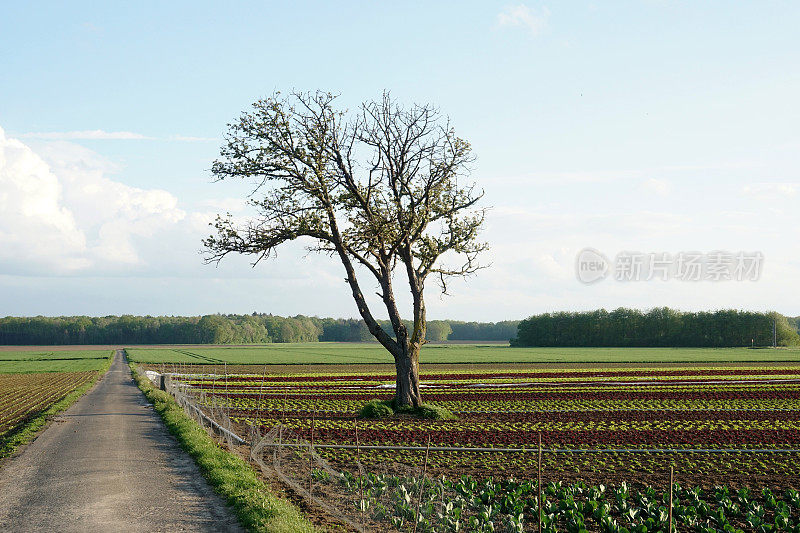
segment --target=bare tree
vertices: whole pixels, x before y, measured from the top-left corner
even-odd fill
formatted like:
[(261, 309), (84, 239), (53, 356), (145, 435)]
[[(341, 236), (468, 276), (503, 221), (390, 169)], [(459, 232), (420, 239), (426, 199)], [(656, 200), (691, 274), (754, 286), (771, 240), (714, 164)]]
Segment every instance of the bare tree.
[[(426, 333), (425, 282), (432, 275), (445, 293), (449, 277), (473, 274), (480, 266), (475, 258), (487, 245), (477, 240), (484, 218), (484, 210), (475, 206), (483, 194), (472, 185), (460, 185), (473, 159), (469, 143), (456, 136), (448, 121), (429, 105), (400, 106), (386, 93), (378, 100), (365, 103), (351, 115), (334, 107), (336, 96), (324, 92), (277, 95), (257, 101), (230, 126), (220, 157), (211, 168), (217, 180), (237, 177), (254, 178), (256, 187), (249, 199), (259, 215), (249, 222), (238, 226), (229, 215), (216, 217), (216, 235), (204, 240), (207, 262), (217, 262), (231, 252), (257, 255), (254, 265), (284, 243), (304, 236), (314, 242), (308, 249), (338, 257), (344, 267), (348, 283), (359, 312), (372, 335), (393, 355), (396, 367), (396, 406), (421, 406), (418, 361)], [(391, 323), (392, 336), (379, 325), (364, 296), (356, 265), (361, 275), (374, 276)], [(406, 327), (395, 300), (395, 267), (401, 279), (406, 279), (413, 303), (413, 327)]]

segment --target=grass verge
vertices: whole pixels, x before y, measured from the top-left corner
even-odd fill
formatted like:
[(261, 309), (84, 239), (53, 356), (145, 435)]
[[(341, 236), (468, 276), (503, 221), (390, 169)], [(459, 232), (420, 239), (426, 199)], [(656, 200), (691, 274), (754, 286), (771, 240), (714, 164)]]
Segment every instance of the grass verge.
[(446, 420), (453, 420), (457, 418), (453, 413), (442, 407), (429, 404), (422, 404), (419, 408), (414, 408), (409, 406), (403, 407), (397, 407), (393, 400), (376, 400), (368, 401), (359, 411), (359, 417), (366, 419), (375, 419), (388, 418), (396, 414), (403, 414), (412, 415), (423, 419)]
[(92, 380), (77, 388), (58, 401), (52, 404), (46, 409), (36, 414), (19, 427), (0, 438), (0, 460), (9, 457), (21, 446), (30, 443), (47, 423), (48, 419), (67, 409), (92, 387), (93, 387), (100, 377), (104, 375), (113, 361), (114, 351), (111, 354), (98, 370), (96, 375)]
[(265, 532), (311, 532), (318, 531), (292, 504), (275, 496), (246, 461), (221, 448), (198, 423), (188, 416), (169, 394), (154, 387), (150, 380), (136, 372), (135, 363), (130, 363), (131, 370), (136, 383), (161, 417), (169, 431), (176, 437), (182, 447), (196, 462), (204, 476), (217, 493), (221, 495), (234, 510), (241, 524), (250, 531)]

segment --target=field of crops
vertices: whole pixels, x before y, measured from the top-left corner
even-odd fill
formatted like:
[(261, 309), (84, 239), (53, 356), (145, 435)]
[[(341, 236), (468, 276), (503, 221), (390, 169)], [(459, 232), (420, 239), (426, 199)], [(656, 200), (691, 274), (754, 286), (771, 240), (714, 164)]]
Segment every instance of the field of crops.
[[(542, 438), (543, 531), (664, 531), (670, 470), (674, 468), (674, 512), (679, 531), (798, 531), (800, 523), (800, 362), (619, 363), (640, 358), (649, 351), (550, 351), (557, 363), (500, 363), (502, 356), (483, 357), (478, 364), (430, 363), (439, 354), (517, 352), (507, 347), (447, 346), (429, 351), (421, 370), (424, 401), (453, 411), (456, 420), (421, 420), (402, 416), (379, 420), (357, 419), (358, 409), (371, 399), (392, 399), (394, 382), (392, 365), (364, 364), (360, 355), (349, 364), (310, 364), (340, 359), (315, 359), (300, 350), (291, 355), (307, 362), (307, 366), (286, 364), (291, 356), (284, 354), (280, 365), (197, 364), (198, 360), (147, 365), (150, 369), (181, 373), (177, 380), (205, 410), (220, 421), (230, 420), (239, 435), (279, 435), (282, 470), (296, 479), (312, 499), (340, 505), (332, 512), (373, 529), (426, 531), (535, 531), (538, 517), (538, 438)], [(743, 357), (774, 351), (698, 350), (706, 359)], [(317, 457), (311, 469), (307, 449), (312, 440)], [(243, 351), (225, 361), (247, 363)], [(682, 350), (666, 350), (676, 360), (683, 358)], [(596, 358), (606, 363), (586, 363)], [(412, 449), (380, 449), (387, 446)]]
[[(800, 454), (800, 365), (777, 364), (766, 366), (652, 366), (567, 369), (544, 368), (515, 371), (423, 372), (422, 381), (424, 400), (457, 413), (458, 420), (389, 419), (358, 422), (361, 444), (426, 445), (429, 439), (433, 447), (526, 448), (531, 451), (541, 434), (547, 452), (546, 469), (560, 480), (576, 479), (605, 481), (635, 478), (650, 482), (662, 479), (670, 464), (677, 466), (680, 480), (709, 484), (722, 479), (780, 484), (798, 478)], [(353, 444), (357, 409), (370, 399), (391, 399), (394, 377), (390, 373), (349, 373), (238, 375), (205, 379), (198, 377), (187, 382), (203, 395), (204, 403), (225, 407), (235, 422), (269, 428), (281, 421), (302, 438), (310, 438), (313, 412), (316, 443)], [(442, 451), (431, 454), (430, 465), (434, 472), (479, 474), (488, 472), (526, 478), (534, 471), (535, 453), (522, 451), (467, 453)], [(394, 460), (419, 461), (413, 452), (368, 451), (363, 459), (376, 464)], [(347, 464), (347, 452), (327, 451), (330, 459)]]
[[(229, 418), (238, 433), (246, 436), (254, 426), (263, 435), (280, 425), (281, 443), (302, 445), (281, 454), (285, 471), (308, 476), (307, 444), (311, 441), (324, 466), (312, 471), (315, 498), (347, 503), (352, 518), (382, 528), (425, 531), (535, 530), (537, 515), (538, 438), (543, 442), (542, 466), (547, 500), (542, 507), (544, 531), (656, 531), (664, 527), (670, 467), (675, 471), (675, 518), (679, 531), (797, 531), (800, 520), (800, 363), (592, 364), (428, 365), (421, 368), (424, 401), (452, 410), (457, 420), (424, 420), (400, 417), (380, 420), (357, 420), (358, 409), (370, 399), (391, 399), (395, 376), (384, 366), (235, 366), (218, 375), (226, 366), (178, 366), (174, 369), (199, 373), (179, 378), (198, 402), (219, 418)], [(415, 449), (376, 449), (369, 446), (407, 446)], [(358, 449), (325, 448), (329, 445), (356, 445)], [(353, 516), (353, 497), (361, 513)], [(364, 475), (353, 468), (362, 464)]]
[[(800, 349), (691, 348), (512, 348), (505, 344), (428, 344), (422, 348), (421, 362), (427, 364), (538, 363), (595, 363), (736, 362), (800, 362)], [(279, 364), (283, 365), (302, 364), (381, 364), (392, 363), (392, 359), (378, 343), (319, 343), (304, 343), (272, 344), (245, 347), (223, 347), (127, 348), (129, 360), (139, 363), (176, 364)]]
[[(31, 432), (30, 422), (42, 418), (49, 409), (72, 393), (88, 386), (107, 363), (109, 359), (109, 350), (48, 351), (19, 349), (0, 351), (0, 457), (6, 456), (21, 442), (20, 435), (26, 431)], [(44, 421), (38, 420), (37, 425), (41, 425)]]

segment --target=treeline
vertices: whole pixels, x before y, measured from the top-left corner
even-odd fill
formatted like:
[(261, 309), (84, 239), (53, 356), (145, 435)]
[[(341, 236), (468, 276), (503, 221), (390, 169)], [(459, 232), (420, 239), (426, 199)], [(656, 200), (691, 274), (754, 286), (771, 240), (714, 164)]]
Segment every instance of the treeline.
[[(223, 315), (219, 314), (193, 317), (137, 316), (130, 315), (99, 317), (76, 316), (72, 317), (0, 317), (0, 344), (8, 345), (115, 344), (254, 344), (274, 342), (279, 343), (330, 341), (358, 342), (374, 340), (362, 320), (309, 317), (301, 315), (290, 317), (254, 313), (250, 315)], [(428, 341), (463, 340), (496, 340), (507, 341), (515, 335), (518, 321), (486, 323), (433, 320), (428, 323), (427, 337)], [(380, 324), (387, 332), (391, 332), (391, 325), (387, 321)]]
[[(513, 346), (570, 346), (645, 347), (652, 346), (715, 347), (772, 345), (772, 326), (776, 322), (778, 344), (784, 346), (800, 344), (800, 317), (785, 317), (777, 313), (760, 313), (731, 310), (712, 312), (682, 312), (667, 308), (656, 308), (646, 312), (621, 308), (612, 311), (570, 312), (549, 313), (533, 316), (525, 320), (487, 323), (440, 320), (429, 321), (426, 338), (430, 341), (511, 341)], [(11, 345), (107, 344), (246, 344), (330, 341), (337, 342), (362, 342), (374, 340), (362, 320), (309, 317), (301, 315), (290, 317), (254, 313), (250, 315), (211, 315), (192, 317), (139, 316), (75, 317), (0, 317), (0, 344)], [(386, 321), (380, 324), (387, 332), (391, 332), (391, 325)]]
[[(445, 320), (432, 320), (427, 322), (426, 339), (433, 342), (454, 341), (500, 341), (507, 342), (516, 335), (519, 321), (503, 321), (494, 323), (490, 322), (486, 323)], [(321, 319), (323, 332), (319, 338), (320, 341), (349, 341), (353, 342), (374, 340), (364, 322), (356, 319), (334, 319), (327, 318)], [(389, 321), (379, 321), (382, 328), (388, 332), (393, 331)], [(410, 321), (406, 321), (407, 328), (411, 329), (413, 325)]]
[(589, 312), (559, 312), (536, 315), (520, 322), (516, 338), (511, 341), (512, 346), (591, 347), (710, 347), (771, 346), (773, 342), (773, 323), (776, 327), (778, 346), (788, 346), (800, 344), (797, 327), (799, 322), (797, 318), (788, 318), (777, 313), (762, 313), (733, 310), (724, 310), (712, 312), (683, 312), (664, 307), (652, 309), (646, 312), (634, 309), (620, 308), (609, 312), (603, 309)]

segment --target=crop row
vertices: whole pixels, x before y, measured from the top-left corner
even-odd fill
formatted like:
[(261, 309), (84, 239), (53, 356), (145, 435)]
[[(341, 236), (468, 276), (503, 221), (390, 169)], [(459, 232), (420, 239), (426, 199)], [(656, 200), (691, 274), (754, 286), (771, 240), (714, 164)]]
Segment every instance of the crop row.
[[(721, 376), (681, 378), (679, 379), (655, 378), (647, 380), (614, 379), (604, 378), (591, 379), (585, 378), (577, 379), (521, 379), (513, 380), (497, 378), (487, 378), (479, 380), (421, 380), (421, 387), (436, 390), (459, 388), (479, 388), (488, 389), (500, 387), (516, 390), (547, 390), (552, 387), (589, 388), (607, 388), (625, 390), (632, 387), (652, 389), (690, 385), (738, 385), (742, 388), (746, 388), (771, 386), (775, 384), (796, 385), (800, 384), (800, 376), (782, 374), (775, 376), (752, 376), (745, 380), (737, 376)], [(314, 391), (377, 389), (391, 387), (393, 383), (377, 379), (314, 381), (291, 381), (200, 379), (185, 380), (194, 386), (210, 390), (217, 389), (242, 392), (248, 392), (283, 390), (290, 388), (295, 389), (299, 392)]]
[[(463, 447), (534, 447), (539, 434), (549, 447), (564, 448), (655, 448), (732, 448), (736, 449), (761, 448), (800, 449), (800, 429), (794, 428), (711, 429), (703, 428), (692, 429), (674, 428), (648, 429), (550, 429), (545, 426), (541, 428), (503, 430), (496, 427), (486, 428), (429, 426), (412, 428), (390, 429), (365, 427), (358, 430), (362, 444), (401, 445), (424, 446), (429, 439), (432, 445)], [(317, 442), (355, 444), (352, 423), (347, 427), (332, 427), (319, 420), (316, 425), (314, 435)], [(287, 425), (305, 439), (310, 439), (311, 432), (308, 423), (303, 423), (301, 427), (293, 427), (291, 419)], [(252, 420), (233, 417), (234, 422), (252, 424)], [(273, 421), (265, 420), (267, 427), (273, 427)]]
[[(723, 385), (728, 386), (732, 384), (748, 387), (778, 384), (797, 385), (800, 381), (800, 374), (779, 374), (777, 375), (729, 376), (696, 376), (676, 378), (658, 377), (647, 379), (617, 378), (583, 378), (509, 379), (486, 375), (483, 379), (464, 380), (458, 379), (433, 379), (421, 378), (421, 387), (426, 388), (441, 389), (454, 388), (491, 388), (495, 387), (540, 389), (545, 390), (555, 386), (628, 388), (632, 386), (639, 387), (657, 388), (681, 386)], [(223, 389), (241, 391), (253, 390), (257, 391), (293, 388), (300, 390), (361, 389), (385, 388), (393, 385), (393, 381), (385, 379), (371, 378), (324, 380), (288, 380), (272, 381), (268, 379), (253, 378), (211, 378), (193, 377), (183, 380), (192, 385), (206, 389)]]
[[(634, 421), (595, 420), (583, 421), (572, 420), (556, 421), (544, 420), (533, 422), (521, 422), (497, 421), (493, 419), (466, 419), (450, 421), (398, 420), (369, 420), (360, 422), (359, 426), (369, 430), (384, 431), (411, 432), (416, 430), (459, 433), (492, 432), (514, 433), (521, 432), (534, 433), (538, 431), (553, 432), (576, 431), (616, 431), (639, 432), (672, 431), (692, 432), (707, 431), (761, 431), (790, 432), (800, 430), (800, 422), (795, 416), (795, 420), (716, 420), (712, 419), (688, 421), (658, 420)], [(315, 419), (315, 427), (321, 431), (351, 430), (354, 426), (352, 420), (338, 417), (330, 419), (320, 418)], [(244, 421), (257, 421), (266, 426), (271, 426), (277, 423), (280, 419), (266, 419), (244, 416), (241, 412), (231, 411), (229, 415), (232, 419), (240, 419)], [(311, 421), (307, 418), (290, 418), (284, 421), (285, 426), (300, 429), (309, 427)]]
[[(518, 415), (530, 415), (536, 413), (602, 411), (639, 411), (646, 413), (653, 411), (725, 411), (729, 410), (744, 411), (795, 411), (800, 409), (800, 400), (784, 398), (762, 399), (646, 399), (630, 399), (609, 401), (600, 399), (586, 400), (579, 399), (565, 400), (498, 400), (487, 398), (480, 401), (460, 400), (440, 400), (436, 404), (461, 414), (472, 413), (482, 413)], [(355, 414), (364, 403), (363, 398), (352, 399), (330, 398), (324, 396), (312, 397), (297, 397), (289, 396), (268, 397), (233, 395), (226, 396), (204, 394), (204, 403), (265, 412), (294, 412), (304, 416), (310, 415), (314, 410)]]
[[(688, 482), (710, 486), (728, 480), (763, 486), (791, 486), (800, 489), (797, 468), (800, 453), (740, 452), (660, 452), (655, 450), (645, 453), (618, 451), (554, 453), (543, 453), (543, 468), (546, 478), (561, 480), (574, 479), (595, 480), (601, 484), (614, 480), (635, 480), (641, 482), (662, 482), (672, 464), (677, 474)], [(537, 473), (537, 454), (534, 448), (521, 452), (500, 452), (430, 451), (428, 464), (432, 474), (449, 476), (461, 472), (484, 476), (490, 473), (535, 480)], [(423, 447), (421, 451), (373, 450), (361, 450), (361, 462), (377, 470), (392, 464), (423, 465), (425, 451)], [(354, 464), (352, 451), (336, 449), (317, 449), (317, 453), (323, 456), (331, 463), (347, 468)]]
[[(573, 401), (604, 400), (609, 401), (628, 400), (762, 400), (783, 399), (800, 400), (800, 387), (789, 387), (775, 386), (755, 389), (747, 388), (686, 388), (662, 390), (630, 388), (625, 390), (575, 390), (553, 389), (545, 391), (533, 392), (522, 390), (507, 391), (494, 389), (470, 390), (459, 389), (446, 392), (424, 392), (425, 400), (432, 403), (443, 401), (470, 401), (475, 402), (498, 401)], [(338, 392), (316, 390), (308, 393), (299, 393), (295, 391), (233, 392), (216, 389), (201, 392), (209, 395), (213, 394), (221, 398), (238, 398), (263, 401), (267, 400), (300, 399), (310, 396), (321, 399), (334, 400), (352, 400), (363, 401), (387, 396), (385, 392), (376, 390), (357, 392), (346, 391)]]
[[(499, 412), (489, 415), (478, 412), (462, 414), (458, 422), (445, 421), (441, 424), (456, 424), (460, 425), (479, 424), (483, 427), (495, 426), (506, 430), (510, 424), (514, 427), (527, 427), (533, 424), (573, 424), (578, 428), (590, 426), (604, 426), (641, 424), (642, 428), (665, 424), (675, 427), (679, 424), (714, 421), (714, 424), (747, 427), (792, 422), (785, 427), (796, 427), (800, 417), (800, 410), (624, 410), (581, 410), (545, 412), (540, 411), (520, 412)], [(307, 419), (313, 414), (313, 410), (302, 411), (288, 411), (235, 407), (237, 402), (229, 402), (235, 406), (227, 410), (228, 415), (243, 418), (276, 419)], [(389, 422), (367, 422), (367, 424), (390, 424), (394, 427), (411, 426), (440, 423), (422, 420), (418, 421), (401, 420)], [(354, 418), (343, 412), (321, 412), (317, 413), (317, 418)]]

